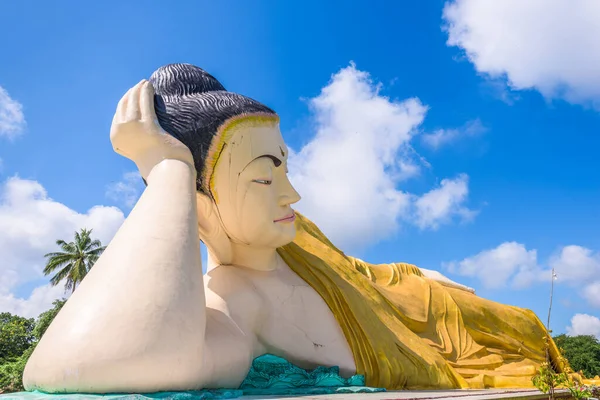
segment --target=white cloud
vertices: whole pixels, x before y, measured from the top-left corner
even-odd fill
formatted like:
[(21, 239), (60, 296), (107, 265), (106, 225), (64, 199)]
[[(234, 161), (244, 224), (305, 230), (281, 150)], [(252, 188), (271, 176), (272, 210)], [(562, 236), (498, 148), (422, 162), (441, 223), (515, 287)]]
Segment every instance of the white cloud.
[(563, 247), (555, 256), (551, 257), (549, 264), (554, 267), (558, 276), (561, 281), (575, 282), (576, 283), (587, 282), (591, 279), (600, 277), (600, 253), (595, 253), (589, 249), (580, 246), (572, 245)]
[(467, 200), (468, 192), (468, 177), (463, 174), (454, 179), (445, 179), (441, 181), (440, 187), (432, 190), (417, 198), (414, 203), (415, 209), (414, 219), (416, 225), (422, 229), (435, 229), (439, 228), (440, 224), (446, 223), (454, 217), (458, 217), (463, 220), (467, 221), (472, 219), (477, 213), (467, 208), (462, 204)]
[(600, 308), (600, 280), (599, 280), (585, 286), (583, 290), (583, 296), (592, 306)]
[[(416, 97), (397, 102), (380, 94), (382, 86), (373, 82), (368, 73), (358, 70), (353, 63), (334, 75), (329, 83), (318, 96), (310, 100), (316, 127), (316, 136), (297, 153), (292, 151), (290, 159), (290, 179), (303, 197), (297, 208), (316, 222), (335, 243), (345, 249), (363, 247), (387, 236), (398, 228), (400, 219), (407, 219), (413, 207), (414, 196), (399, 189), (397, 184), (418, 174), (424, 162), (409, 144), (428, 110)], [(442, 212), (428, 218), (427, 226), (433, 226), (447, 220), (447, 215)], [(442, 209), (451, 212), (457, 210), (455, 206), (447, 207), (443, 205)], [(436, 209), (432, 204), (426, 212)], [(441, 185), (451, 186), (451, 180)]]
[(122, 179), (119, 181), (108, 185), (106, 193), (107, 197), (116, 202), (123, 205), (128, 208), (133, 208), (145, 188), (142, 178), (138, 171), (132, 171), (123, 174)]
[(464, 138), (479, 136), (484, 133), (487, 129), (478, 118), (474, 120), (469, 121), (459, 128), (449, 129), (438, 129), (432, 133), (423, 135), (422, 140), (425, 145), (435, 150), (436, 150), (443, 146)]
[(459, 262), (453, 261), (442, 265), (451, 272), (461, 275), (478, 278), (486, 288), (498, 288), (503, 287), (510, 283), (514, 286), (523, 287), (528, 285), (539, 276), (540, 269), (537, 263), (537, 254), (536, 250), (527, 250), (524, 245), (514, 242), (506, 242), (493, 249), (483, 251), (473, 256), (466, 258)]
[(580, 294), (591, 305), (600, 308), (600, 254), (584, 247), (573, 245), (565, 246), (549, 259), (548, 264), (550, 268), (541, 266), (538, 262), (537, 250), (527, 250), (523, 244), (512, 242), (506, 242), (495, 248), (483, 251), (475, 255), (462, 260), (443, 263), (443, 267), (454, 273), (479, 279), (486, 288), (500, 288), (509, 285), (516, 288), (525, 288), (537, 283), (550, 281), (552, 275), (551, 268), (554, 268), (557, 279), (556, 284), (565, 284), (577, 287)]
[(11, 293), (18, 285), (43, 278), (44, 254), (56, 250), (56, 239), (72, 240), (74, 232), (82, 228), (93, 229), (93, 235), (105, 244), (110, 241), (124, 220), (124, 214), (115, 207), (96, 206), (84, 213), (79, 213), (62, 204), (51, 199), (39, 182), (13, 177), (4, 182), (0, 190), (0, 252), (2, 259), (0, 266), (0, 311), (36, 313), (50, 307), (53, 299), (63, 294), (60, 288), (38, 287), (28, 299), (17, 298)]
[(4, 88), (0, 87), (0, 135), (11, 139), (22, 133), (26, 124), (24, 115), (22, 111), (22, 105), (17, 101), (11, 98), (8, 93)]
[(506, 79), (498, 78), (488, 78), (480, 83), (480, 87), (483, 93), (496, 98), (500, 100), (508, 105), (512, 105), (521, 98), (520, 92), (511, 90), (510, 88), (506, 83)]
[(54, 286), (47, 284), (34, 289), (28, 298), (19, 298), (10, 293), (4, 295), (0, 294), (0, 312), (9, 312), (27, 318), (35, 318), (45, 311), (51, 308), (52, 302), (57, 299), (70, 297), (70, 293), (65, 293), (64, 286), (60, 285)]
[(586, 335), (592, 335), (600, 339), (600, 318), (586, 314), (575, 314), (571, 320), (571, 326), (567, 326), (567, 334), (571, 336)]
[(558, 278), (559, 282), (566, 282), (579, 288), (581, 296), (587, 300), (588, 304), (600, 308), (600, 252), (594, 252), (591, 250), (580, 246), (572, 245), (564, 247), (555, 255), (550, 259), (549, 263), (550, 267), (554, 267)]
[(446, 3), (443, 13), (444, 27), (448, 34), (447, 45), (460, 47), (478, 71), (492, 79), (505, 79), (510, 87), (515, 90), (532, 89), (538, 90), (547, 98), (561, 98), (573, 103), (600, 105), (600, 43), (597, 39), (600, 35), (600, 3), (596, 0), (501, 0), (454, 0)]

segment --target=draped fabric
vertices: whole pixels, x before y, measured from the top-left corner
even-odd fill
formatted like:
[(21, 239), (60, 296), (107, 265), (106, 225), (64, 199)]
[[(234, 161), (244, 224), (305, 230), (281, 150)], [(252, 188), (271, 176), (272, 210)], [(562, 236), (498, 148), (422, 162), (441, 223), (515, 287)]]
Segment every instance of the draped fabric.
[[(498, 388), (532, 387), (531, 378), (545, 358), (544, 343), (545, 328), (533, 311), (489, 301), (464, 290), (450, 287), (424, 277), (416, 266), (403, 263), (373, 265), (346, 255), (334, 246), (312, 222), (299, 214), (296, 222), (298, 231), (294, 242), (277, 250), (290, 268), (318, 292), (328, 305), (342, 329), (354, 356), (358, 374), (365, 374), (367, 386), (391, 389), (437, 389), (493, 387)], [(556, 362), (559, 353), (553, 341), (550, 347), (550, 358)]]

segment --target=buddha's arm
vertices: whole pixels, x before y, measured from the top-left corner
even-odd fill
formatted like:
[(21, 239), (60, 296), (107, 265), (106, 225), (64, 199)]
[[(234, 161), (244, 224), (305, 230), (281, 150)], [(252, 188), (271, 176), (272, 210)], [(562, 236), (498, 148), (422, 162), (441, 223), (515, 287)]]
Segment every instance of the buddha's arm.
[(157, 164), (147, 178), (148, 186), (133, 210), (105, 251), (50, 326), (29, 360), (24, 373), (24, 385), (27, 390), (37, 389), (50, 392), (149, 392), (195, 388), (203, 375), (203, 350), (206, 320), (204, 291), (197, 226), (195, 172), (189, 164), (169, 158)]
[(475, 290), (471, 288), (453, 281), (437, 271), (420, 268), (412, 264), (403, 263), (381, 264), (374, 265), (365, 262), (357, 258), (348, 256), (353, 263), (355, 268), (364, 275), (371, 279), (375, 278), (375, 280), (382, 279), (387, 282), (393, 282), (399, 278), (393, 275), (410, 274), (420, 276), (427, 279), (435, 281), (445, 286), (466, 291), (474, 294)]

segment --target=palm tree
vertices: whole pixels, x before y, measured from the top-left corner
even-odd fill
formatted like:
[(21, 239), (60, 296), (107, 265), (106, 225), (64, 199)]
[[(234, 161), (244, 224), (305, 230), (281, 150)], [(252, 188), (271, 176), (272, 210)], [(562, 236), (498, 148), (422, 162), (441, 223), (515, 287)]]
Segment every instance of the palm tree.
[(62, 252), (47, 253), (44, 257), (48, 259), (47, 263), (43, 271), (46, 276), (58, 270), (49, 282), (54, 286), (58, 285), (65, 278), (65, 291), (70, 290), (72, 294), (76, 288), (85, 277), (105, 249), (99, 240), (92, 240), (91, 235), (92, 229), (88, 230), (84, 228), (79, 232), (75, 232), (75, 241), (67, 243), (63, 240), (57, 240), (56, 243), (62, 250)]

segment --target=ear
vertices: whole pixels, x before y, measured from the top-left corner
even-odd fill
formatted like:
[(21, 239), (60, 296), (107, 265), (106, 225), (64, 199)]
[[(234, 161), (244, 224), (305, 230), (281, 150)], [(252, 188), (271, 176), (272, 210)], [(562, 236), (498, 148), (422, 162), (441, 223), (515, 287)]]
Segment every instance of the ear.
[(216, 205), (210, 197), (200, 192), (196, 192), (197, 204), (198, 230), (200, 239), (204, 242), (214, 261), (223, 265), (231, 264), (232, 260), (232, 249), (230, 240), (222, 226), (220, 219), (217, 214)]

